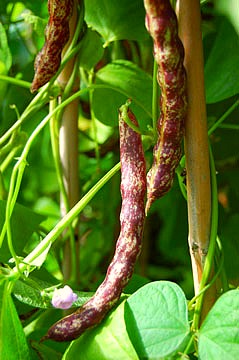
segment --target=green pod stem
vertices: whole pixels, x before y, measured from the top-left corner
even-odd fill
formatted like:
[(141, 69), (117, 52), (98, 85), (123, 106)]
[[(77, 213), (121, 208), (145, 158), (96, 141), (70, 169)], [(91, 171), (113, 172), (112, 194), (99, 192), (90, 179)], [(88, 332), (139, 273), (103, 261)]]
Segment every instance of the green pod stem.
[[(120, 216), (121, 230), (117, 242), (114, 256), (108, 268), (106, 276), (103, 282), (99, 287), (93, 297), (74, 313), (60, 320), (50, 328), (44, 339), (52, 339), (56, 341), (67, 341), (72, 340), (78, 337), (86, 330), (100, 323), (108, 312), (120, 298), (123, 289), (127, 284), (131, 277), (133, 272), (135, 263), (141, 250), (141, 243), (145, 216), (144, 201), (146, 190), (146, 167), (143, 149), (141, 139), (141, 135), (133, 130), (124, 120), (122, 115), (123, 111), (120, 111), (119, 120), (120, 146), (121, 176), (121, 186), (122, 204)], [(127, 108), (127, 115), (132, 123), (138, 127), (137, 120), (131, 111)]]
[(33, 81), (31, 87), (31, 93), (36, 91), (50, 80), (56, 73), (60, 66), (61, 60), (61, 54), (63, 49), (65, 45), (69, 39), (70, 34), (69, 25), (69, 21), (72, 15), (73, 7), (73, 0), (48, 0), (48, 4), (49, 20), (45, 30), (45, 42), (43, 47), (36, 57), (34, 65), (35, 73)]
[(153, 164), (147, 175), (147, 181), (148, 191), (146, 207), (146, 214), (154, 201), (162, 196), (169, 191), (172, 185), (176, 169), (179, 163), (181, 156), (181, 144), (184, 133), (184, 125), (187, 105), (186, 88), (186, 73), (183, 65), (184, 57), (184, 51), (182, 43), (178, 36), (178, 29), (177, 18), (169, 0), (144, 0), (144, 4), (146, 12), (146, 27), (153, 40), (154, 46), (154, 57), (158, 65), (157, 79), (161, 90), (160, 107), (161, 113), (157, 123), (158, 139), (153, 151)]

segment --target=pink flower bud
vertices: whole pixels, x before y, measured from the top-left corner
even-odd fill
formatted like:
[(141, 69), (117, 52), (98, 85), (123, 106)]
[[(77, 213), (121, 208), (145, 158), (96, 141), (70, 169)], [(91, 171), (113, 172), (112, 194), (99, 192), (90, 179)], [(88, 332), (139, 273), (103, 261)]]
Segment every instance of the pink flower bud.
[(64, 309), (69, 309), (71, 306), (73, 302), (77, 300), (77, 294), (73, 293), (72, 289), (67, 285), (63, 287), (65, 288), (57, 289), (57, 287), (54, 291), (52, 299), (52, 304), (55, 308)]

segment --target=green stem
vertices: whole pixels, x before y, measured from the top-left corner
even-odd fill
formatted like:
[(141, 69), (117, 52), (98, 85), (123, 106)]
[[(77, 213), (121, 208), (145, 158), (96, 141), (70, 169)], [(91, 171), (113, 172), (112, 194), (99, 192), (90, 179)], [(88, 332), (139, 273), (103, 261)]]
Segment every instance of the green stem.
[[(67, 213), (70, 209), (70, 206), (67, 191), (64, 182), (63, 178), (64, 178), (60, 156), (59, 147), (59, 111), (57, 114), (53, 115), (50, 121), (50, 133), (52, 146), (52, 150), (56, 173), (62, 200)], [(72, 226), (70, 226), (68, 233), (70, 239), (71, 249), (75, 249), (74, 245), (75, 241), (74, 232)], [(71, 257), (71, 266), (73, 270), (71, 273), (73, 275), (76, 270), (76, 261), (75, 256), (76, 258), (75, 250)], [(55, 99), (50, 102), (50, 113), (52, 113), (56, 107), (57, 101)]]
[(234, 104), (218, 119), (208, 131), (208, 135), (210, 136), (219, 126), (239, 105), (239, 100), (236, 100)]
[[(218, 268), (216, 273), (208, 284), (204, 287), (203, 288), (197, 295), (192, 298), (188, 304), (188, 307), (189, 311), (193, 309), (195, 303), (198, 298), (209, 289), (216, 280), (221, 272), (222, 273), (223, 273), (224, 263), (224, 257), (223, 252), (221, 252), (220, 257), (218, 264)], [(217, 237), (217, 244), (219, 240)]]
[(195, 334), (193, 334), (190, 338), (183, 353), (181, 354), (180, 359), (186, 359), (188, 358), (187, 355), (190, 351), (192, 344), (195, 338)]
[[(120, 167), (120, 163), (118, 163), (92, 187), (86, 195), (66, 214), (58, 223), (48, 234), (42, 241), (28, 256), (24, 258), (23, 262), (19, 266), (22, 273), (27, 267), (33, 263), (60, 235), (71, 223), (79, 214), (89, 202), (106, 183), (119, 171)], [(14, 268), (15, 273), (18, 271)]]
[[(61, 164), (60, 160), (59, 147), (59, 127), (58, 120), (56, 114), (53, 114), (50, 120), (50, 133), (52, 148), (53, 157), (55, 166), (57, 179), (61, 195), (68, 212), (69, 208), (68, 199), (66, 191), (63, 180), (63, 176)], [(50, 102), (50, 113), (51, 115), (56, 107), (56, 99), (55, 99)]]
[[(34, 98), (24, 111), (19, 119), (15, 123), (0, 139), (0, 147), (16, 129), (20, 127), (29, 115), (37, 111), (42, 107), (49, 101), (48, 95), (48, 90), (62, 70), (66, 63), (80, 50), (81, 44), (75, 46), (78, 40), (82, 26), (82, 19), (78, 23), (76, 31), (72, 42), (62, 62), (60, 67), (57, 72), (54, 76), (49, 83), (42, 87)], [(0, 79), (7, 81), (16, 85), (25, 87), (30, 89), (30, 83), (17, 79), (6, 76), (0, 75)], [(82, 33), (83, 36), (83, 30)]]
[(20, 157), (15, 165), (13, 169), (12, 174), (10, 181), (10, 188), (7, 202), (6, 215), (6, 221), (3, 227), (0, 237), (0, 247), (3, 240), (6, 232), (7, 226), (7, 222), (10, 221), (10, 217), (14, 208), (20, 188), (21, 183), (26, 164), (27, 164), (26, 158), (31, 148), (33, 142), (40, 132), (49, 121), (52, 116), (56, 114), (56, 113), (74, 100), (78, 98), (81, 94), (88, 91), (88, 88), (80, 90), (67, 99), (55, 108), (51, 113), (46, 116), (34, 130), (27, 142), (24, 148)]
[(31, 85), (31, 83), (29, 82), (18, 79), (5, 75), (0, 75), (0, 81), (8, 82), (8, 83), (22, 87), (28, 89), (30, 89)]
[(136, 133), (146, 135), (148, 135), (148, 132), (142, 132), (139, 128), (139, 127), (134, 124), (133, 124), (128, 115), (128, 109), (131, 103), (131, 100), (127, 100), (125, 104), (121, 106), (119, 110), (122, 116), (122, 118), (129, 127), (133, 129)]
[(42, 107), (48, 102), (47, 91), (46, 92), (47, 87), (43, 87), (39, 92), (33, 99), (24, 111), (20, 117), (14, 124), (0, 139), (0, 146), (2, 146), (5, 141), (12, 135), (14, 131), (20, 127), (27, 118), (30, 114), (31, 115), (37, 111)]
[[(97, 132), (96, 119), (93, 108), (93, 97), (94, 89), (91, 89), (89, 93), (90, 105), (90, 110), (92, 125), (93, 131), (93, 135), (95, 147), (95, 154), (97, 162), (97, 166), (99, 170), (100, 168), (100, 154), (98, 141), (97, 136)], [(93, 83), (93, 71), (92, 71), (89, 76), (89, 85), (92, 85)]]
[[(5, 231), (7, 234), (8, 246), (11, 254), (15, 261), (15, 262), (18, 269), (19, 260), (13, 246), (12, 240), (11, 227), (11, 215), (17, 199), (18, 194), (19, 193), (15, 191), (16, 188), (20, 188), (22, 178), (26, 164), (23, 163), (27, 161), (21, 162), (21, 166), (19, 166), (19, 170), (17, 180), (16, 178), (17, 174), (16, 172), (13, 172), (13, 177), (10, 179), (14, 181), (10, 181), (10, 185), (8, 197), (6, 207), (6, 218), (1, 235), (0, 242), (0, 247), (1, 245), (5, 235)], [(16, 179), (16, 183), (15, 184), (15, 179)]]
[[(220, 117), (208, 131), (208, 136), (210, 136), (218, 127), (222, 128), (222, 127), (230, 129), (239, 130), (239, 126), (238, 125), (230, 124), (221, 125), (223, 121), (225, 121), (228, 116), (239, 106), (239, 100), (236, 100), (234, 104)], [(181, 171), (182, 167), (178, 167), (177, 172), (179, 183), (180, 189), (186, 201), (187, 199), (187, 197), (186, 188), (184, 184), (182, 184), (181, 177)], [(183, 156), (180, 163), (184, 162), (185, 164), (185, 156)]]
[(239, 125), (233, 124), (222, 124), (218, 127), (221, 128), (231, 130), (239, 130)]
[[(206, 285), (208, 281), (211, 272), (212, 266), (214, 259), (216, 244), (217, 235), (218, 221), (218, 206), (217, 189), (216, 172), (215, 165), (211, 148), (209, 145), (210, 165), (211, 178), (212, 196), (212, 208), (211, 229), (209, 245), (208, 253), (205, 259), (205, 261), (202, 278), (200, 284), (199, 292), (201, 292)], [(193, 320), (192, 328), (194, 331), (199, 329), (201, 309), (202, 309), (204, 294), (206, 292), (202, 292), (198, 298), (195, 306), (195, 310)]]
[[(225, 292), (229, 290), (228, 280), (227, 277), (226, 273), (225, 268), (226, 267), (222, 266), (220, 280), (221, 278), (222, 286), (222, 291)], [(220, 257), (220, 262), (218, 263), (217, 261), (217, 265), (219, 269), (222, 262), (224, 266), (224, 254), (222, 245), (220, 241), (219, 237), (217, 237), (217, 249), (218, 257)]]
[(0, 172), (3, 173), (11, 162), (16, 155), (19, 149), (20, 150), (22, 147), (22, 145), (20, 145), (15, 147), (14, 147), (7, 156), (2, 162), (0, 166)]

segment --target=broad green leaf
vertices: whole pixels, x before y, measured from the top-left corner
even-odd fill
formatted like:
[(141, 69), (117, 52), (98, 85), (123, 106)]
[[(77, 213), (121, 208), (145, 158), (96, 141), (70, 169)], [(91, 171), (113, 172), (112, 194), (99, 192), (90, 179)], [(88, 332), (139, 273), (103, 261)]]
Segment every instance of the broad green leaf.
[(223, 14), (227, 16), (228, 17), (235, 28), (239, 36), (239, 17), (238, 4), (238, 0), (232, 0), (228, 1), (222, 0), (217, 0), (214, 4), (216, 10), (221, 14)]
[(118, 110), (121, 105), (124, 104), (127, 98), (133, 99), (131, 107), (136, 116), (141, 128), (145, 130), (150, 123), (152, 99), (152, 78), (141, 69), (129, 61), (121, 60), (117, 60), (102, 68), (101, 70), (96, 73), (96, 84), (105, 85), (107, 89), (95, 89), (93, 96), (93, 104), (94, 112), (98, 120), (107, 125), (114, 126), (118, 125)]
[[(14, 286), (13, 291), (14, 296), (21, 302), (29, 305), (33, 307), (44, 308), (52, 308), (51, 300), (53, 295), (54, 285), (48, 283), (39, 279), (31, 277), (31, 278), (17, 280)], [(78, 299), (73, 303), (72, 307), (78, 307), (83, 305), (93, 294), (88, 292), (81, 292), (73, 290), (78, 296)]]
[(217, 301), (207, 316), (199, 332), (199, 346), (198, 350), (200, 360), (234, 360), (239, 358), (239, 289), (229, 291), (221, 296)]
[[(17, 255), (24, 255), (23, 249), (25, 245), (30, 238), (34, 231), (36, 231), (39, 225), (44, 219), (44, 217), (21, 205), (16, 204), (11, 219), (12, 237), (13, 245)], [(11, 256), (7, 244), (6, 237), (5, 237), (0, 253), (0, 260), (6, 263)], [(4, 224), (5, 219), (5, 215), (6, 201), (0, 201), (0, 229), (2, 229)]]
[(157, 281), (146, 285), (133, 294), (126, 302), (125, 313), (126, 326), (131, 340), (140, 358), (157, 359), (163, 359), (176, 352), (189, 333), (189, 329), (187, 307), (186, 299), (184, 294), (180, 287), (174, 283), (166, 281)]
[(125, 39), (132, 40), (145, 40), (148, 36), (144, 25), (145, 13), (143, 1), (135, 0), (130, 1), (126, 0), (117, 1), (113, 0), (104, 0), (100, 1), (94, 0), (85, 0), (85, 18), (88, 25), (98, 32), (103, 37), (106, 44), (113, 41)]
[(0, 308), (0, 359), (15, 360), (26, 360), (30, 359), (28, 346), (26, 340), (24, 332), (11, 296), (9, 288), (9, 283), (5, 281), (2, 297), (2, 305)]
[(87, 29), (87, 31), (84, 37), (81, 42), (81, 46), (79, 54), (79, 65), (85, 69), (89, 71), (90, 70), (99, 62), (102, 57), (104, 52), (102, 40), (98, 34), (90, 29)]
[(239, 93), (239, 84), (238, 80), (239, 76), (239, 38), (232, 25), (224, 18), (220, 23), (216, 33), (215, 40), (205, 66), (205, 77), (206, 97), (207, 103), (214, 103), (230, 97)]
[(138, 357), (129, 339), (126, 329), (124, 319), (124, 308), (125, 300), (98, 326), (88, 331), (78, 339), (72, 342), (70, 346), (67, 350), (63, 358), (65, 360), (77, 359), (80, 360), (90, 360), (94, 359), (101, 360), (137, 360)]

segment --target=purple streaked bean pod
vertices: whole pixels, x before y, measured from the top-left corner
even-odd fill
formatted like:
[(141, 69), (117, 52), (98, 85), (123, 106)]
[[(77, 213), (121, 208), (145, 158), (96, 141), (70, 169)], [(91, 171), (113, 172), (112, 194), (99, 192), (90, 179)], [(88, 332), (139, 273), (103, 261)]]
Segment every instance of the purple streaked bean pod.
[(69, 28), (69, 21), (72, 15), (73, 7), (73, 0), (48, 0), (48, 4), (49, 20), (47, 26), (45, 30), (45, 42), (43, 47), (36, 57), (34, 65), (35, 73), (33, 81), (31, 87), (31, 92), (35, 92), (42, 86), (48, 82), (56, 73), (60, 65), (61, 61), (61, 54), (63, 49), (69, 38), (70, 33)]
[(160, 106), (161, 113), (157, 124), (158, 138), (153, 151), (153, 164), (147, 175), (147, 186), (148, 190), (146, 208), (146, 214), (150, 207), (155, 200), (161, 197), (170, 190), (173, 182), (175, 171), (179, 163), (181, 156), (181, 144), (184, 133), (184, 125), (186, 114), (187, 105), (186, 88), (186, 73), (183, 65), (184, 57), (184, 51), (182, 43), (178, 36), (178, 29), (177, 18), (169, 0), (144, 0), (144, 4), (146, 12), (146, 27), (153, 40), (154, 46), (154, 58), (158, 65), (157, 79), (161, 89)]
[[(72, 340), (78, 337), (86, 330), (100, 323), (112, 307), (116, 304), (120, 297), (123, 289), (127, 284), (131, 277), (134, 269), (134, 266), (141, 249), (141, 244), (145, 215), (144, 201), (146, 190), (146, 168), (144, 154), (140, 134), (136, 132), (125, 122), (122, 107), (119, 114), (120, 151), (121, 171), (121, 186), (122, 204), (120, 216), (121, 229), (117, 242), (114, 256), (108, 268), (106, 276), (103, 282), (99, 287), (93, 297), (74, 313), (60, 320), (51, 327), (44, 339), (52, 339), (58, 341), (67, 341)], [(126, 110), (127, 116), (134, 125), (138, 127), (137, 120), (126, 104)]]

